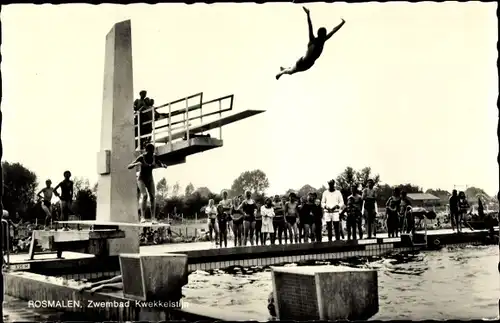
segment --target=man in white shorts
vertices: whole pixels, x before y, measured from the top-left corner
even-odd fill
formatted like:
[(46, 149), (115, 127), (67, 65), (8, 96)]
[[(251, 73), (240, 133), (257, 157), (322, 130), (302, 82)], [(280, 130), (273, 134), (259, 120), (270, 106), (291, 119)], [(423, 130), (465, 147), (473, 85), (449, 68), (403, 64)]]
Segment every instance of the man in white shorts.
[(336, 240), (340, 240), (340, 210), (344, 207), (344, 203), (343, 198), (341, 192), (335, 189), (335, 182), (333, 179), (328, 182), (328, 189), (323, 193), (322, 198), (321, 205), (324, 210), (324, 217), (326, 224), (328, 235), (328, 240), (331, 241), (333, 240), (333, 229), (335, 233)]

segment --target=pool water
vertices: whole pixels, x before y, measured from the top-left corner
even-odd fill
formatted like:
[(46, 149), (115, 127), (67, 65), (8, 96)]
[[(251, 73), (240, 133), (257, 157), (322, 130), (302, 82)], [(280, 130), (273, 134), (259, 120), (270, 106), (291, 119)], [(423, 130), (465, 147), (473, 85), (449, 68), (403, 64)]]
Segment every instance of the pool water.
[[(393, 319), (421, 320), (428, 319), (494, 319), (498, 316), (499, 274), (497, 270), (498, 254), (498, 246), (447, 248), (437, 251), (428, 251), (410, 255), (395, 255), (382, 258), (355, 258), (344, 261), (326, 262), (332, 265), (340, 264), (354, 267), (378, 269), (379, 299), (380, 303), (379, 312), (372, 319), (388, 320)], [(269, 316), (267, 309), (267, 298), (272, 289), (272, 280), (269, 268), (254, 267), (250, 268), (235, 268), (225, 271), (217, 270), (209, 272), (197, 271), (189, 275), (189, 283), (184, 288), (185, 302), (206, 305), (223, 309), (245, 312), (258, 320), (267, 320)], [(315, 262), (323, 266), (325, 262)]]

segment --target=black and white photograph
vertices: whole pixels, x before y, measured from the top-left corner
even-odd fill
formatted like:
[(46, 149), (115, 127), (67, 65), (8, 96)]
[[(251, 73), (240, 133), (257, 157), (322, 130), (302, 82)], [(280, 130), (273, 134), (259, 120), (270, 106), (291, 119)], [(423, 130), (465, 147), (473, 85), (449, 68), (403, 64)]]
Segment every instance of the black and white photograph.
[(1, 4), (0, 206), (2, 210), (0, 300), (2, 322), (101, 321), (287, 321), (498, 320), (500, 316), (500, 243), (499, 239), (500, 139), (497, 2), (288, 2), (259, 3), (160, 3), (98, 4), (83, 3), (47, 4), (19, 3)]

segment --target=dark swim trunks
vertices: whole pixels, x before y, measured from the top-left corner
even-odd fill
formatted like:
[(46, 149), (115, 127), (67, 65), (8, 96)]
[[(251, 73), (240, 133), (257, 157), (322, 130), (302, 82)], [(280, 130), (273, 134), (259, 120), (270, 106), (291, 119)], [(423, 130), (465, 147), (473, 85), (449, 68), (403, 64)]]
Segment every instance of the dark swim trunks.
[(286, 222), (292, 225), (294, 225), (296, 223), (297, 219), (295, 216), (287, 216), (286, 218)]

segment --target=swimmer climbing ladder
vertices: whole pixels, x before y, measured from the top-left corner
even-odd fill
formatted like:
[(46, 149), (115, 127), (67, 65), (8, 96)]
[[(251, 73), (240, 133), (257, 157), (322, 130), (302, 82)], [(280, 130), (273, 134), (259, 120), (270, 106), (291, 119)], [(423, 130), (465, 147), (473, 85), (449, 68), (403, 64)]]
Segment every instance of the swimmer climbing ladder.
[[(185, 162), (187, 156), (223, 146), (222, 133), (222, 126), (230, 124), (264, 112), (263, 110), (247, 110), (229, 115), (225, 116), (222, 115), (233, 110), (234, 95), (229, 95), (208, 101), (203, 102), (203, 93), (201, 92), (162, 105), (144, 110), (142, 113), (151, 113), (150, 121), (148, 120), (141, 124), (139, 112), (134, 114), (138, 121), (135, 126), (137, 130), (136, 142), (136, 146), (139, 147), (142, 139), (147, 138), (156, 146), (156, 153), (162, 162), (168, 165), (180, 164)], [(141, 134), (139, 125), (142, 125), (151, 123), (152, 133)], [(219, 128), (219, 138), (212, 138), (209, 134), (205, 135), (203, 133)], [(156, 109), (166, 116), (154, 119)], [(195, 116), (189, 114), (199, 109), (199, 115)], [(216, 105), (216, 109), (207, 109), (211, 105)], [(174, 108), (178, 104), (183, 104), (182, 108)], [(168, 107), (168, 112), (160, 110)], [(211, 118), (216, 117), (216, 120), (206, 121)], [(192, 122), (198, 122), (198, 125), (193, 125)], [(228, 105), (224, 109), (223, 105)]]

